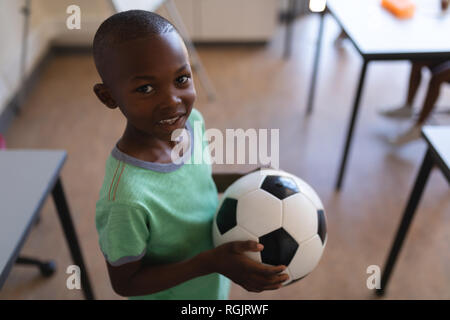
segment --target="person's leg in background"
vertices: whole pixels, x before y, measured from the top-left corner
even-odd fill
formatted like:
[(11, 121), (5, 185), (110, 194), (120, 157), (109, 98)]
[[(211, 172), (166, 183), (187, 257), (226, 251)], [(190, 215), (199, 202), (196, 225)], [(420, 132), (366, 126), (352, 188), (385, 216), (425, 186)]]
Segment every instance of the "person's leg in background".
[(338, 36), (334, 41), (334, 45), (338, 47), (342, 46), (344, 40), (348, 39), (348, 36), (345, 31), (341, 28), (341, 30)]
[(441, 85), (444, 83), (450, 82), (450, 61), (447, 61), (436, 66), (431, 67), (432, 76), (429, 83), (428, 88), (423, 106), (420, 113), (419, 117), (411, 127), (404, 132), (393, 138), (390, 142), (397, 145), (401, 145), (420, 138), (421, 127), (425, 124), (435, 105), (439, 96)]
[(414, 62), (412, 65), (411, 71), (409, 79), (409, 83), (407, 96), (406, 103), (398, 107), (381, 110), (380, 113), (382, 115), (389, 118), (410, 118), (413, 114), (413, 102), (421, 82), (422, 78), (422, 69), (424, 66), (428, 66), (431, 64), (428, 62)]

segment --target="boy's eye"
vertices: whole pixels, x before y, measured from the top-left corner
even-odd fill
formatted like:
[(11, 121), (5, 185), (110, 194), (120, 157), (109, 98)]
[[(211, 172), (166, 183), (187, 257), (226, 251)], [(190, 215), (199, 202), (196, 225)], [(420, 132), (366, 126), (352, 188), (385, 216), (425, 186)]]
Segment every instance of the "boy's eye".
[(176, 79), (177, 83), (182, 84), (184, 84), (188, 82), (190, 78), (190, 76), (188, 75), (185, 75), (181, 76)]
[(154, 90), (152, 86), (148, 85), (146, 85), (139, 87), (137, 90), (138, 92), (145, 93), (147, 94), (152, 92)]

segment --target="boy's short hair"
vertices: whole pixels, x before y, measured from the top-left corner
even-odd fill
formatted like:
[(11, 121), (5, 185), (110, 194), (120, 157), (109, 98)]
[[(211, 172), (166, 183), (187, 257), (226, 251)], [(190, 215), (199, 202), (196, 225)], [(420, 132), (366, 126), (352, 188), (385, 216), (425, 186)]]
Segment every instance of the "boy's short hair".
[(114, 14), (106, 19), (99, 27), (94, 37), (93, 44), (93, 54), (96, 67), (103, 81), (105, 80), (105, 67), (103, 63), (104, 59), (103, 56), (116, 45), (132, 40), (146, 37), (153, 34), (159, 35), (177, 30), (169, 21), (157, 14), (149, 11), (141, 10), (130, 10)]

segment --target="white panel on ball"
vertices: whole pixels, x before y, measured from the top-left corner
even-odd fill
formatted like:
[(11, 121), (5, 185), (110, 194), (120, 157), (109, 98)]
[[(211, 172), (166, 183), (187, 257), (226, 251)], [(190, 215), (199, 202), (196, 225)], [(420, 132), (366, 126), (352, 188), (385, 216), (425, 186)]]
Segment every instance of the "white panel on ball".
[(228, 197), (232, 198), (237, 199), (248, 193), (257, 189), (260, 187), (265, 176), (258, 171), (245, 175), (245, 179), (240, 179), (236, 181), (228, 187), (225, 193), (224, 197)]
[(321, 240), (319, 236), (315, 235), (314, 237), (308, 240), (301, 243), (298, 249), (296, 254), (293, 259), (289, 265), (289, 268), (294, 279), (297, 279), (305, 276), (311, 272), (317, 265), (321, 257), (323, 252), (323, 248)]
[(311, 186), (301, 179), (297, 177), (292, 175), (300, 190), (300, 192), (304, 193), (315, 205), (318, 209), (324, 209), (324, 207), (322, 202), (317, 194)]
[(308, 239), (317, 234), (318, 226), (318, 222), (317, 209), (311, 201), (301, 193), (297, 193), (283, 200), (283, 227), (290, 235), (294, 236), (295, 240), (299, 243)]
[(281, 227), (282, 221), (282, 202), (277, 198), (262, 189), (258, 189), (245, 195), (238, 199), (236, 220), (238, 225), (247, 230), (258, 237), (262, 236)]

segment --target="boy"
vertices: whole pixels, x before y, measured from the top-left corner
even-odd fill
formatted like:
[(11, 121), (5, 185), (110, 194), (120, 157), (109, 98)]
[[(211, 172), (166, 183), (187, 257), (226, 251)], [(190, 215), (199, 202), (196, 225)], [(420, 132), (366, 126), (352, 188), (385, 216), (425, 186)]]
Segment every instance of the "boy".
[[(196, 96), (186, 47), (174, 27), (165, 19), (154, 13), (138, 10), (132, 10), (113, 15), (102, 23), (94, 38), (94, 58), (97, 70), (103, 82), (94, 86), (94, 92), (103, 104), (112, 109), (119, 108), (127, 120), (126, 128), (107, 160), (105, 177), (96, 208), (96, 222), (101, 250), (105, 257), (112, 286), (117, 294), (131, 298), (152, 299), (227, 299), (229, 291), (229, 278), (249, 291), (257, 291), (278, 289), (288, 276), (281, 273), (286, 266), (268, 266), (251, 260), (245, 255), (244, 251), (262, 251), (262, 245), (252, 241), (234, 242), (213, 248), (211, 232), (211, 224), (218, 202), (217, 192), (211, 174), (211, 166), (204, 164), (189, 164), (185, 162), (197, 152), (202, 152), (205, 146), (202, 138), (203, 132), (192, 132), (194, 121), (201, 121), (204, 132), (203, 117), (193, 106)], [(171, 140), (174, 130), (185, 128), (188, 133), (188, 150), (180, 155), (182, 163), (173, 163), (170, 151), (183, 141)]]

